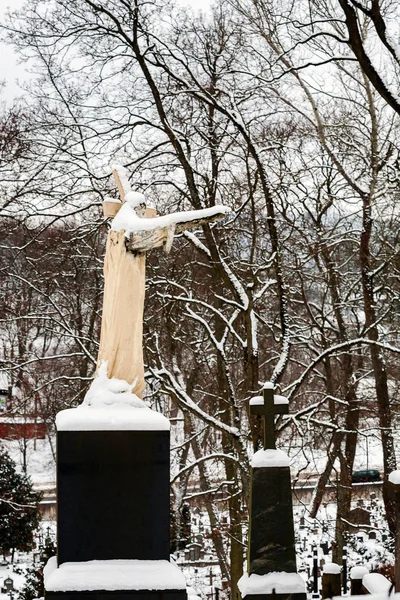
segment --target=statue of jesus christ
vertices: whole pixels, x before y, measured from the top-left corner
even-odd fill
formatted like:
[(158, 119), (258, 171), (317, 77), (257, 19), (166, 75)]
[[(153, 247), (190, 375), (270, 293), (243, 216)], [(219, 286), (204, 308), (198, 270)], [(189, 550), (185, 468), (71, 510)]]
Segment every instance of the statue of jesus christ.
[(145, 289), (145, 261), (146, 251), (164, 245), (167, 252), (171, 249), (174, 234), (221, 218), (230, 210), (225, 206), (217, 206), (207, 209), (174, 213), (156, 218), (154, 209), (146, 209), (145, 199), (143, 195), (131, 191), (124, 169), (117, 167), (114, 173), (123, 203), (117, 213), (118, 203), (113, 213), (117, 212), (107, 239), (104, 269), (105, 282), (98, 367), (107, 362), (107, 375), (110, 379), (114, 377), (131, 385), (132, 393), (140, 397), (145, 386), (144, 379), (143, 346), (142, 338)]

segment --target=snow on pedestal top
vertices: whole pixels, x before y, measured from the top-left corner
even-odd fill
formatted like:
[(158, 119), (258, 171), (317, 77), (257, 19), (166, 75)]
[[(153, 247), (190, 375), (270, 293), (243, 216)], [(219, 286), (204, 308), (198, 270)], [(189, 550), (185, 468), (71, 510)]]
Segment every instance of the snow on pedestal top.
[(338, 564), (334, 563), (328, 563), (323, 566), (323, 574), (338, 574), (341, 572), (341, 568)]
[(272, 572), (264, 575), (250, 574), (252, 575), (245, 574), (238, 580), (238, 586), (242, 597), (252, 594), (272, 594), (275, 589), (275, 594), (305, 593), (305, 583), (301, 576), (297, 573), (277, 572)]
[(133, 384), (114, 378), (108, 379), (107, 374), (107, 364), (103, 362), (87, 393), (83, 402), (79, 407), (65, 410), (58, 413), (56, 417), (56, 426), (58, 431), (83, 431), (106, 430), (170, 430), (169, 420), (161, 414), (150, 409), (145, 402), (132, 393)]
[(290, 459), (286, 453), (279, 449), (268, 449), (266, 450), (260, 450), (255, 453), (252, 458), (251, 462), (251, 466), (256, 468), (261, 467), (284, 467), (289, 466)]
[(56, 417), (56, 426), (58, 431), (85, 431), (108, 430), (146, 430), (150, 431), (159, 430), (170, 430), (170, 421), (161, 414), (146, 407), (142, 408), (136, 408), (128, 406), (116, 406), (105, 408), (101, 408), (87, 407), (82, 405), (76, 408), (67, 409), (58, 413)]
[(96, 560), (84, 562), (66, 562), (57, 567), (56, 557), (52, 557), (44, 569), (45, 588), (47, 592), (97, 591), (146, 590), (186, 590), (186, 581), (180, 569), (175, 565), (166, 560)]
[(368, 574), (369, 570), (365, 567), (361, 566), (356, 566), (351, 568), (350, 573), (350, 579), (363, 579), (364, 575)]

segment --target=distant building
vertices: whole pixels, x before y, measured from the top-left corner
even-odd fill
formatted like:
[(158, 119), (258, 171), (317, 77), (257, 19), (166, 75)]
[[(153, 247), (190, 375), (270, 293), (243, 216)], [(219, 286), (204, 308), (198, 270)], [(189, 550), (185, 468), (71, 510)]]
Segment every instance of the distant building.
[(45, 438), (47, 429), (46, 425), (41, 418), (30, 415), (17, 414), (12, 412), (12, 386), (10, 386), (6, 375), (3, 371), (0, 375), (0, 439), (30, 439), (34, 438), (41, 439)]
[(47, 428), (46, 424), (42, 419), (29, 416), (23, 416), (12, 414), (4, 414), (0, 416), (0, 439), (44, 439), (46, 436)]

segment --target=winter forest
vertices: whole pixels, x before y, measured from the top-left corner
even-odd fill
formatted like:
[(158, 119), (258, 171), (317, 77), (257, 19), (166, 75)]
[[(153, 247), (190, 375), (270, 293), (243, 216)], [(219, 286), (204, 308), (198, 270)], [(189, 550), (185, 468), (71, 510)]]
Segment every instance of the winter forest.
[(391, 535), (395, 529), (395, 507), (388, 490), (388, 475), (399, 466), (400, 350), (400, 98), (400, 9), (397, 0), (217, 0), (201, 12), (182, 5), (176, 0), (30, 0), (19, 10), (9, 13), (2, 26), (3, 37), (29, 66), (33, 77), (15, 101), (2, 100), (0, 118), (1, 260), (1, 373), (13, 390), (12, 411), (44, 420), (53, 452), (55, 413), (81, 403), (94, 374), (99, 342), (103, 287), (103, 261), (109, 221), (102, 215), (101, 202), (119, 199), (111, 172), (115, 163), (126, 167), (132, 189), (142, 193), (159, 214), (224, 205), (232, 210), (223, 220), (178, 235), (168, 257), (160, 250), (147, 253), (144, 325), (145, 401), (172, 420), (171, 507), (175, 541), (183, 539), (185, 506), (198, 507), (205, 512), (221, 576), (234, 597), (246, 554), (250, 456), (262, 442), (261, 419), (249, 414), (249, 399), (260, 394), (265, 382), (273, 382), (289, 400), (289, 413), (277, 419), (278, 444), (290, 454), (293, 487), (312, 480), (313, 493), (302, 514), (321, 519), (326, 486), (334, 487), (337, 510), (332, 531), (333, 560), (340, 564), (351, 523), (353, 470), (374, 468), (382, 475), (382, 505)]

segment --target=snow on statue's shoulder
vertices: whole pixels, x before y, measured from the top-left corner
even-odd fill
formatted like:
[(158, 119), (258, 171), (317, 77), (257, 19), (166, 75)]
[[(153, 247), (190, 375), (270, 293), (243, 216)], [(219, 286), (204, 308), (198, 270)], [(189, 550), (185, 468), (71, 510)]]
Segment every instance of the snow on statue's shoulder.
[(242, 598), (247, 595), (278, 594), (288, 594), (305, 593), (305, 583), (301, 576), (297, 573), (277, 572), (272, 572), (264, 575), (250, 574), (252, 575), (245, 574), (238, 580), (238, 587), (241, 593)]
[(289, 466), (290, 459), (286, 453), (279, 449), (268, 449), (264, 450), (260, 450), (255, 453), (252, 458), (251, 465), (253, 468), (268, 467), (284, 467)]
[(79, 407), (59, 412), (56, 417), (57, 431), (82, 431), (105, 430), (169, 430), (170, 426), (169, 420), (161, 414), (150, 409), (145, 402), (132, 393), (134, 382), (130, 384), (126, 381), (115, 378), (107, 378), (107, 364), (105, 361), (101, 366), (87, 393), (83, 402)]

